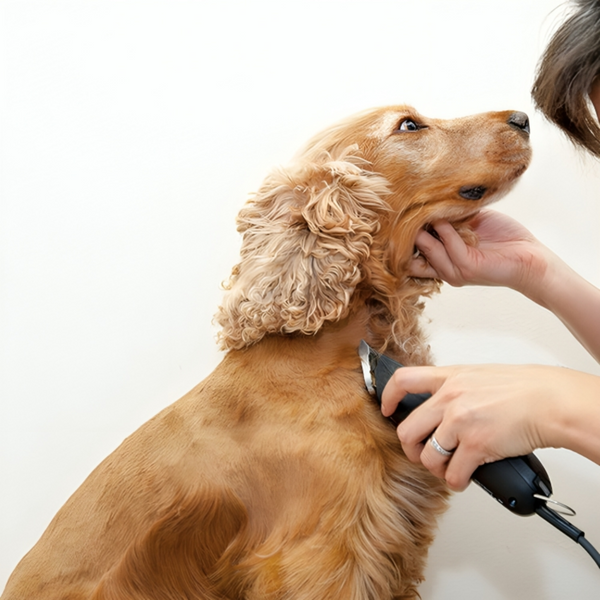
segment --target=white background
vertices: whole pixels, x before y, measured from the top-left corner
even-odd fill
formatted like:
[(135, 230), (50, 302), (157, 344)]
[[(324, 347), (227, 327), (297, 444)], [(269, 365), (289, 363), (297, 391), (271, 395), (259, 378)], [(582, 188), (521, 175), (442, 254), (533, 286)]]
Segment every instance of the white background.
[[(516, 217), (593, 283), (600, 286), (600, 164), (575, 152), (558, 131), (535, 114), (529, 96), (536, 61), (564, 11), (557, 0), (430, 0), (176, 1), (3, 1), (0, 5), (0, 203), (0, 590), (20, 557), (34, 544), (54, 514), (96, 465), (139, 425), (205, 377), (219, 361), (211, 319), (221, 298), (220, 284), (236, 261), (239, 244), (234, 215), (273, 165), (286, 162), (304, 141), (325, 126), (363, 108), (407, 102), (432, 117), (454, 117), (482, 111), (512, 109), (528, 111), (532, 120), (533, 164), (514, 192), (497, 207)], [(475, 487), (454, 498), (434, 544), (422, 594), (425, 599), (597, 599), (600, 574), (583, 550), (539, 519), (514, 517)], [(431, 341), (438, 364), (469, 362), (533, 362), (566, 366), (598, 374), (600, 369), (553, 316), (507, 289), (445, 289), (429, 306)], [(557, 498), (579, 509), (574, 521), (600, 549), (600, 467), (566, 451), (544, 450), (538, 453), (551, 475)]]

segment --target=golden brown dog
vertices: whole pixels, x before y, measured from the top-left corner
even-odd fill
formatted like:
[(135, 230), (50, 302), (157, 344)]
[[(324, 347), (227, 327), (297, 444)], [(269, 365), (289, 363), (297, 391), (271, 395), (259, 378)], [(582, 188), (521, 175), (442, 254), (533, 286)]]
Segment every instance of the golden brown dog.
[(524, 113), (498, 112), (447, 121), (425, 118), (408, 106), (372, 110), (333, 127), (313, 140), (290, 167), (273, 172), (240, 214), (238, 224), (243, 237), (240, 262), (233, 270), (219, 315), (224, 360), (208, 378), (133, 434), (89, 476), (56, 516), (36, 546), (21, 561), (9, 581), (2, 600), (331, 599), (415, 599), (437, 518), (446, 506), (447, 490), (445, 484), (405, 458), (394, 431), (365, 391), (357, 351), (361, 338), (407, 365), (428, 363), (428, 350), (418, 324), (423, 297), (435, 290), (438, 284), (409, 278), (406, 272), (417, 230), (438, 217), (461, 223), (508, 189), (529, 164), (528, 123)]

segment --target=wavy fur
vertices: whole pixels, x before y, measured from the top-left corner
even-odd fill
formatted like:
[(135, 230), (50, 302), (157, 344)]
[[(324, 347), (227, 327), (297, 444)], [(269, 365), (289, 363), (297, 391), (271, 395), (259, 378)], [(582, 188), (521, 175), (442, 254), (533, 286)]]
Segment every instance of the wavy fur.
[(290, 333), (314, 334), (320, 330), (325, 322), (341, 320), (347, 316), (352, 296), (358, 284), (364, 277), (363, 267), (369, 258), (373, 237), (379, 229), (379, 216), (389, 208), (384, 200), (389, 193), (388, 182), (381, 176), (369, 171), (361, 159), (351, 154), (352, 148), (336, 159), (325, 153), (320, 161), (296, 163), (287, 169), (279, 169), (268, 177), (254, 199), (238, 215), (238, 231), (243, 234), (242, 261), (234, 267), (231, 277), (225, 288), (229, 291), (217, 317), (222, 329), (220, 340), (222, 349), (238, 349), (258, 341), (267, 334)]

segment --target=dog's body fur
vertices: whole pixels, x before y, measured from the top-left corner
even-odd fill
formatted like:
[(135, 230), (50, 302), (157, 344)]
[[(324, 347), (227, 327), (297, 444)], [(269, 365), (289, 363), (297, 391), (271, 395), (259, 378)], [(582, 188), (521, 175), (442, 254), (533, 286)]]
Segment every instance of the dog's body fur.
[[(528, 165), (530, 154), (526, 132), (510, 123), (511, 111), (448, 121), (425, 119), (406, 106), (374, 110), (345, 122), (312, 141), (290, 169), (274, 173), (240, 214), (239, 228), (244, 234), (241, 263), (235, 267), (217, 320), (222, 325), (221, 346), (228, 351), (219, 367), (200, 385), (140, 428), (95, 470), (59, 512), (35, 547), (25, 556), (9, 580), (1, 600), (295, 599), (415, 599), (438, 515), (446, 508), (446, 485), (404, 457), (395, 433), (365, 391), (357, 351), (361, 338), (406, 364), (426, 364), (431, 361), (417, 320), (422, 308), (420, 297), (435, 291), (437, 284), (408, 278), (407, 270), (417, 229), (439, 217), (461, 222), (507, 190)], [(482, 200), (466, 200), (458, 194), (463, 186), (481, 186), (487, 190)], [(397, 128), (408, 120), (419, 126), (416, 130)]]

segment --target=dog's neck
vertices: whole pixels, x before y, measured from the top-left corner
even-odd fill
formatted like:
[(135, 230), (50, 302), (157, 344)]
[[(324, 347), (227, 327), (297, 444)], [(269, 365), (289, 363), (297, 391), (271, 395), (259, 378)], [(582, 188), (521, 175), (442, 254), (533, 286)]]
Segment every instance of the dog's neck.
[[(351, 312), (349, 316), (342, 320), (325, 324), (315, 335), (307, 335), (299, 333), (266, 335), (263, 339), (240, 352), (252, 354), (252, 360), (269, 361), (275, 356), (289, 364), (301, 361), (303, 373), (312, 370), (319, 371), (326, 370), (328, 365), (352, 369), (359, 368), (358, 348), (361, 340), (365, 340), (370, 345), (385, 352), (404, 364), (423, 364), (427, 357), (413, 357), (409, 349), (412, 345), (409, 340), (401, 340), (399, 344), (391, 338), (386, 327), (381, 331), (382, 316), (379, 314), (374, 318), (372, 307), (364, 306)], [(421, 333), (418, 326), (412, 333), (421, 344)]]
[(325, 324), (320, 331), (312, 335), (307, 335), (299, 333), (283, 334), (270, 334), (265, 336), (258, 342), (238, 352), (252, 354), (252, 360), (261, 361), (271, 361), (274, 356), (288, 364), (294, 363), (298, 361), (302, 361), (302, 370), (306, 372), (313, 369), (319, 371), (332, 364), (353, 369), (359, 365), (358, 347), (362, 339), (372, 342), (368, 327), (368, 312), (364, 310), (337, 322)]

